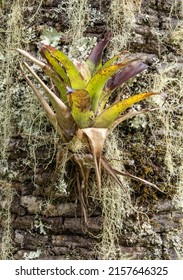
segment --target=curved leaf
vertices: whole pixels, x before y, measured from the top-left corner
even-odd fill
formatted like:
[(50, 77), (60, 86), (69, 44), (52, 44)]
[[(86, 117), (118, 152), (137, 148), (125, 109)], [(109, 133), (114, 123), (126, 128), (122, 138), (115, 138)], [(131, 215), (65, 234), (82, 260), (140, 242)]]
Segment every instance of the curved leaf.
[(51, 123), (58, 132), (60, 136), (63, 136), (63, 132), (58, 125), (58, 124), (55, 112), (53, 110), (45, 99), (43, 95), (32, 82), (28, 77), (24, 71), (22, 64), (19, 64), (20, 68), (21, 71), (29, 86), (31, 87), (40, 103)]
[(103, 111), (95, 120), (94, 125), (94, 127), (105, 128), (110, 128), (118, 116), (122, 113), (129, 107), (134, 104), (143, 100), (149, 97), (149, 96), (158, 94), (160, 93), (147, 92), (145, 93), (141, 93), (128, 98), (114, 104), (108, 108)]
[(38, 76), (29, 65), (25, 62), (24, 63), (25, 66), (38, 82), (44, 90), (48, 97), (52, 105), (54, 110), (56, 113), (56, 118), (58, 122), (59, 125), (64, 132), (67, 139), (71, 139), (74, 133), (75, 128), (74, 123), (74, 121), (66, 105), (50, 90)]
[(78, 70), (81, 74), (82, 76), (85, 80), (87, 83), (91, 78), (91, 74), (87, 64), (85, 63), (87, 62), (81, 61), (81, 62), (76, 60), (75, 58), (73, 61), (73, 62), (75, 66), (76, 66)]
[(86, 84), (86, 83), (77, 68), (68, 57), (68, 56), (63, 53), (60, 51), (52, 47), (47, 45), (43, 45), (41, 52), (45, 55), (46, 53), (47, 57), (49, 52), (49, 55), (60, 63), (65, 69), (68, 76), (70, 80), (71, 86), (72, 88), (77, 89), (84, 88)]
[(50, 67), (46, 66), (43, 69), (43, 70), (52, 80), (58, 90), (60, 99), (61, 99), (65, 104), (67, 100), (66, 95), (66, 87), (61, 77), (53, 70)]
[(126, 191), (126, 190), (120, 179), (117, 175), (115, 171), (112, 166), (111, 166), (107, 160), (103, 155), (101, 158), (101, 165), (106, 172), (106, 173), (110, 175), (118, 185), (122, 188), (125, 193)]
[(21, 49), (17, 48), (18, 49), (14, 49), (29, 59), (33, 62), (37, 64), (45, 73), (46, 74), (51, 78), (53, 82), (56, 86), (60, 94), (60, 96), (63, 102), (66, 102), (66, 88), (63, 79), (48, 65), (41, 61), (37, 59), (33, 56), (27, 52)]
[(127, 53), (129, 52), (125, 50), (123, 51), (122, 51), (118, 54), (112, 57), (112, 58), (105, 62), (101, 68), (102, 69), (106, 68), (107, 67), (112, 65), (122, 54)]
[(86, 90), (81, 89), (79, 90), (72, 91), (67, 94), (68, 102), (71, 108), (71, 113), (73, 117), (79, 128), (85, 128), (91, 125), (92, 120), (93, 116), (93, 112), (91, 110), (90, 96)]
[(92, 105), (92, 109), (95, 113), (97, 110), (99, 101), (102, 95), (103, 90), (104, 86), (110, 77), (120, 70), (120, 69), (137, 59), (132, 59), (134, 60), (127, 60), (121, 63), (116, 64), (102, 69), (95, 74), (91, 79), (87, 85), (86, 88), (90, 96)]
[(160, 109), (157, 107), (150, 109), (143, 109), (139, 111), (132, 111), (132, 110), (127, 113), (124, 114), (124, 115), (117, 117), (113, 124), (112, 125), (110, 129), (111, 132), (115, 127), (116, 127), (122, 122), (126, 120), (134, 117), (138, 115), (147, 113), (148, 112), (154, 111)]
[(139, 181), (144, 184), (148, 186), (154, 187), (154, 188), (163, 193), (164, 193), (163, 191), (159, 189), (156, 185), (147, 181), (143, 179), (133, 175), (128, 172), (123, 171), (119, 171), (115, 169), (108, 163), (107, 159), (103, 156), (101, 160), (102, 167), (103, 167), (108, 174), (112, 176), (115, 181), (122, 187), (124, 191), (126, 191), (120, 179), (117, 175), (120, 175), (128, 177), (137, 181)]
[(41, 49), (40, 52), (42, 56), (46, 59), (48, 63), (55, 71), (63, 80), (65, 84), (65, 85), (70, 86), (70, 82), (69, 78), (66, 73), (62, 66), (61, 66), (59, 61), (53, 56), (52, 55), (47, 49), (48, 48), (44, 45)]
[(104, 50), (111, 39), (112, 38), (112, 34), (111, 32), (107, 32), (104, 36), (104, 38), (100, 41), (97, 44), (92, 50), (87, 60), (86, 61), (87, 64), (91, 73), (92, 74), (96, 73), (100, 68), (102, 65), (102, 55)]
[(114, 90), (117, 87), (124, 83), (129, 79), (140, 73), (149, 67), (149, 66), (141, 61), (135, 61), (125, 67), (118, 73), (116, 74), (107, 82), (106, 87), (107, 88), (110, 90)]
[(102, 99), (99, 106), (100, 108), (100, 112), (104, 108), (108, 100), (112, 93), (116, 88), (124, 83), (129, 79), (143, 71), (148, 68), (148, 65), (144, 63), (141, 61), (135, 61), (126, 66), (120, 71), (108, 80), (108, 81), (105, 87), (105, 95), (102, 96)]
[(99, 195), (100, 198), (101, 196), (101, 158), (103, 149), (108, 132), (108, 129), (102, 128), (92, 128), (94, 127), (90, 128), (81, 129), (77, 131), (77, 135), (80, 140), (85, 142), (85, 137), (87, 138), (88, 148), (92, 155), (93, 155), (93, 159), (96, 177)]

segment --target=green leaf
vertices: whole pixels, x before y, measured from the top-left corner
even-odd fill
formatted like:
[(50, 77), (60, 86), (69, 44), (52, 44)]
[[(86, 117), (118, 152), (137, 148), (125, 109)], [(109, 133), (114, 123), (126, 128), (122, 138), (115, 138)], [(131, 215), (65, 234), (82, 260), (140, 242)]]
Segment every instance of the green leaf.
[(69, 77), (67, 75), (65, 71), (58, 60), (54, 57), (52, 55), (47, 49), (45, 45), (42, 47), (40, 52), (42, 56), (46, 59), (48, 63), (55, 71), (63, 80), (65, 84), (65, 85), (70, 86), (71, 86), (70, 83)]
[(63, 130), (67, 139), (71, 139), (74, 133), (75, 127), (74, 125), (74, 121), (66, 105), (50, 90), (38, 76), (30, 66), (25, 62), (24, 63), (25, 66), (38, 82), (44, 90), (50, 101), (56, 114), (56, 117), (58, 124), (62, 130)]
[(67, 94), (68, 102), (71, 108), (71, 113), (75, 121), (79, 128), (85, 128), (90, 126), (92, 122), (93, 117), (93, 113), (91, 110), (91, 106), (90, 97), (87, 91), (83, 89), (79, 89), (81, 90), (76, 90), (70, 93), (70, 92)]
[(67, 101), (66, 94), (66, 88), (63, 79), (48, 65), (41, 61), (37, 59), (29, 53), (21, 49), (17, 48), (18, 49), (14, 49), (29, 59), (33, 62), (37, 64), (45, 73), (46, 74), (53, 80), (53, 82), (56, 86), (59, 91), (60, 95), (61, 98), (64, 103)]
[(63, 53), (60, 51), (50, 46), (43, 45), (41, 52), (47, 55), (47, 52), (56, 60), (64, 67), (67, 74), (70, 80), (71, 86), (72, 88), (77, 89), (84, 88), (86, 84), (86, 83), (82, 76), (75, 65), (72, 62), (68, 57), (68, 56)]
[(112, 58), (105, 62), (101, 68), (102, 69), (103, 69), (112, 65), (122, 54), (127, 53), (129, 52), (127, 51), (123, 50), (125, 51), (123, 51), (116, 55), (112, 57)]
[(124, 62), (107, 67), (104, 69), (102, 69), (95, 74), (91, 79), (88, 84), (87, 83), (86, 89), (89, 93), (91, 100), (92, 105), (92, 109), (95, 113), (97, 111), (98, 107), (99, 100), (101, 99), (102, 94), (104, 86), (110, 77), (113, 75), (122, 68), (132, 62), (134, 59), (132, 60), (128, 60)]
[(90, 82), (89, 81), (91, 78), (91, 74), (87, 64), (85, 63), (87, 62), (81, 61), (81, 62), (76, 60), (75, 58), (73, 61), (75, 66), (77, 67), (78, 71), (79, 71), (86, 82)]
[(108, 108), (103, 111), (95, 120), (94, 125), (94, 127), (105, 128), (110, 128), (113, 124), (117, 117), (122, 113), (129, 107), (136, 103), (141, 101), (149, 97), (149, 96), (158, 94), (160, 93), (147, 92), (145, 93), (141, 93), (133, 96), (129, 98), (123, 100), (112, 105)]

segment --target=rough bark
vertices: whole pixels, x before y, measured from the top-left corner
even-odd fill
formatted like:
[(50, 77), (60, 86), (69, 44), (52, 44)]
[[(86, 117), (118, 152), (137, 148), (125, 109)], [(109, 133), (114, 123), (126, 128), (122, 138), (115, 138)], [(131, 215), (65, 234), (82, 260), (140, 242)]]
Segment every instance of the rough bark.
[[(98, 259), (95, 247), (100, 240), (100, 235), (102, 231), (102, 225), (101, 208), (91, 209), (91, 214), (88, 225), (84, 225), (80, 212), (79, 204), (72, 198), (61, 197), (56, 192), (50, 200), (49, 185), (51, 181), (51, 177), (55, 167), (55, 157), (53, 153), (48, 156), (47, 146), (43, 144), (36, 148), (37, 165), (35, 170), (33, 166), (33, 162), (28, 151), (28, 137), (20, 135), (17, 131), (11, 138), (7, 147), (8, 163), (8, 173), (13, 174), (11, 179), (2, 165), (0, 170), (1, 178), (1, 190), (0, 205), (2, 214), (7, 206), (6, 197), (4, 196), (5, 182), (9, 181), (15, 192), (11, 208), (12, 245), (12, 258), (17, 259), (31, 258), (36, 259)], [(156, 192), (154, 201), (152, 196), (144, 202), (140, 199), (143, 206), (141, 210), (147, 215), (140, 215), (140, 222), (135, 214), (130, 216), (124, 223), (119, 240), (120, 248), (123, 255), (135, 259), (178, 259), (177, 251), (182, 251), (183, 237), (182, 221), (183, 217), (182, 209), (171, 202), (175, 192), (174, 191), (166, 196)], [(172, 10), (172, 0), (151, 0), (142, 2), (141, 13), (136, 15), (137, 20), (128, 43), (130, 51), (140, 53), (145, 57), (149, 64), (166, 54), (170, 64), (175, 58), (177, 62), (177, 69), (181, 68), (183, 63), (180, 49), (171, 41), (170, 28), (175, 28), (180, 20), (181, 16), (181, 1), (177, 1)], [(54, 1), (45, 1), (35, 16), (34, 22), (29, 22), (28, 18), (36, 12), (38, 6), (37, 1), (29, 1), (31, 3), (25, 12), (25, 28), (31, 28), (34, 37), (28, 47), (33, 52), (37, 52), (37, 43), (43, 29), (47, 27), (53, 27), (62, 32), (68, 29), (67, 15), (58, 8), (60, 1)], [(101, 9), (102, 17), (95, 19), (94, 23), (89, 22), (84, 35), (101, 37), (107, 29), (106, 20), (109, 9), (110, 1), (103, 0), (99, 6), (99, 1), (90, 1), (91, 7), (97, 10)], [(158, 174), (155, 180), (150, 170), (149, 178), (162, 183), (162, 177), (167, 171), (159, 153), (149, 156), (149, 167), (153, 168)], [(6, 21), (11, 8), (7, 5), (1, 12), (3, 22), (1, 26), (6, 29)], [(126, 168), (133, 172), (139, 169), (139, 174), (134, 174), (141, 176), (140, 165), (143, 160), (136, 159), (137, 168), (134, 168), (126, 163)], [(0, 238), (1, 242), (6, 223), (0, 215)], [(148, 149), (145, 145), (139, 153), (142, 159), (145, 151), (148, 155)], [(141, 192), (137, 191), (133, 197), (134, 201), (141, 196)], [(129, 148), (127, 140), (125, 148), (133, 153), (133, 147)], [(17, 95), (20, 102), (21, 96), (21, 89)], [(144, 137), (148, 140), (148, 131)], [(69, 43), (66, 38), (65, 44)], [(48, 124), (47, 130), (51, 129)], [(0, 37), (6, 36), (2, 33)], [(18, 101), (14, 100), (14, 105)], [(53, 145), (50, 150), (54, 150)]]

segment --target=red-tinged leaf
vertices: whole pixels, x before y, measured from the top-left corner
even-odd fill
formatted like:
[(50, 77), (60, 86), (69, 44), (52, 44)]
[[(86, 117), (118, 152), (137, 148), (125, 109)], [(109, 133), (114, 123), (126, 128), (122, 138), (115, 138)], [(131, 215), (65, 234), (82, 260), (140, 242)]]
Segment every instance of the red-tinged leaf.
[(88, 65), (89, 69), (92, 75), (93, 74), (99, 70), (102, 65), (102, 55), (104, 50), (111, 39), (112, 38), (112, 34), (111, 32), (107, 32), (104, 36), (104, 38), (100, 41), (97, 44), (92, 50), (86, 62)]
[(126, 109), (134, 104), (139, 102), (149, 97), (149, 96), (158, 94), (160, 93), (149, 92), (145, 92), (147, 93), (142, 93), (132, 96), (131, 97), (118, 102), (112, 105), (108, 108), (103, 111), (98, 117), (97, 116), (94, 123), (94, 127), (105, 128), (110, 128), (119, 115), (123, 113)]
[(103, 90), (104, 87), (109, 78), (125, 66), (129, 64), (134, 61), (134, 59), (132, 60), (125, 60), (124, 62), (109, 66), (104, 69), (99, 70), (91, 79), (87, 85), (86, 88), (90, 96), (92, 105), (92, 109), (95, 113), (96, 112), (98, 108), (99, 102), (102, 96)]
[(135, 61), (125, 67), (118, 73), (116, 74), (107, 82), (106, 87), (107, 88), (112, 91), (113, 90), (117, 87), (124, 83), (129, 79), (135, 76), (143, 71), (148, 68), (148, 65), (140, 61)]
[(51, 46), (43, 45), (41, 52), (45, 54), (44, 55), (48, 53), (61, 64), (64, 68), (70, 80), (71, 86), (72, 88), (76, 89), (80, 89), (85, 87), (86, 83), (81, 74), (78, 70), (77, 68), (68, 57), (67, 55), (56, 49)]

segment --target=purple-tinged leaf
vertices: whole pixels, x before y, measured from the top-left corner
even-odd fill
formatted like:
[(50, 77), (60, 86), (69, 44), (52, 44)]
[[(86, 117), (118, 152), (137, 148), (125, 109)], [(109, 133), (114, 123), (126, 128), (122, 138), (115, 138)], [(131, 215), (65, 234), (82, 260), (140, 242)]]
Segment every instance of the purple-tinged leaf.
[(104, 38), (100, 41), (97, 44), (92, 50), (86, 62), (88, 65), (89, 69), (91, 73), (92, 74), (96, 72), (99, 68), (99, 66), (102, 66), (102, 55), (104, 50), (111, 39), (112, 38), (112, 34), (111, 32), (107, 32), (104, 36)]
[(87, 85), (85, 89), (87, 90), (90, 96), (92, 105), (92, 110), (95, 112), (97, 112), (99, 104), (100, 99), (102, 98), (103, 90), (104, 87), (107, 81), (116, 73), (126, 66), (132, 63), (134, 60), (130, 59), (132, 60), (124, 60), (120, 63), (109, 66), (103, 69), (100, 69), (90, 80)]
[(148, 65), (140, 61), (135, 61), (128, 65), (124, 68), (120, 72), (116, 74), (107, 82), (106, 87), (107, 89), (112, 90), (126, 82), (129, 79), (135, 76), (143, 71), (148, 68)]

